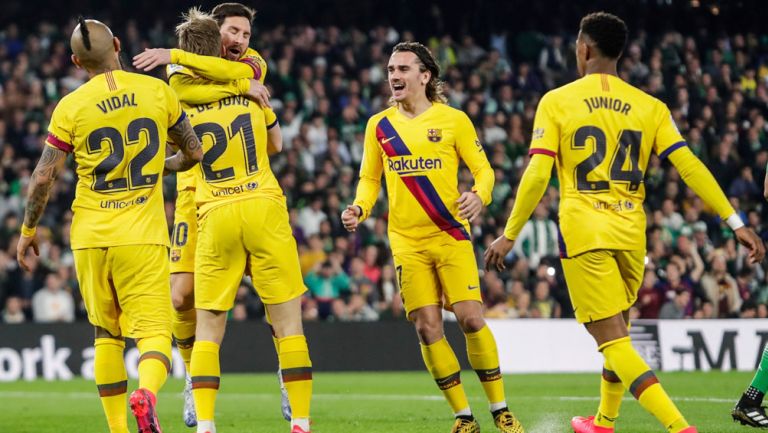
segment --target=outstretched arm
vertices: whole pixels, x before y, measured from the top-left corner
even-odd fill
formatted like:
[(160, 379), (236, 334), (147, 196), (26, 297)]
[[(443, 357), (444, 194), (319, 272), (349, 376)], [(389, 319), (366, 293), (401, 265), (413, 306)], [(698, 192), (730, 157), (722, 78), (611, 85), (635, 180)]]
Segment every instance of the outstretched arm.
[(180, 149), (175, 155), (165, 159), (165, 170), (172, 172), (176, 172), (189, 170), (202, 160), (203, 154), (201, 144), (188, 119), (185, 115), (184, 118), (168, 130), (168, 135)]
[(28, 189), (27, 203), (21, 235), (17, 247), (17, 259), (22, 268), (28, 271), (29, 267), (25, 260), (27, 249), (31, 246), (37, 256), (39, 252), (35, 236), (37, 226), (47, 204), (51, 189), (66, 160), (66, 152), (50, 146), (46, 145), (34, 171), (33, 171)]
[(467, 115), (461, 112), (461, 116), (456, 125), (456, 148), (460, 157), (466, 164), (473, 176), (474, 182), (471, 192), (463, 192), (457, 202), (459, 206), (459, 217), (472, 221), (480, 214), (484, 206), (490, 205), (494, 183), (494, 172), (489, 163), (483, 148), (478, 138), (473, 125)]
[(667, 155), (670, 161), (676, 168), (687, 185), (706, 203), (714, 209), (725, 222), (731, 227), (740, 243), (749, 249), (750, 263), (761, 262), (765, 254), (765, 247), (761, 239), (750, 229), (744, 226), (744, 223), (735, 211), (717, 182), (709, 170), (692, 152), (687, 146), (682, 145), (670, 151)]
[(376, 127), (370, 118), (365, 133), (363, 158), (360, 169), (360, 177), (353, 203), (342, 212), (341, 219), (344, 226), (349, 232), (354, 232), (360, 222), (365, 220), (369, 215), (377, 199), (381, 186), (381, 178), (383, 171), (383, 164), (380, 146), (375, 134)]
[(495, 240), (484, 255), (487, 270), (494, 266), (499, 270), (505, 269), (504, 259), (514, 245), (516, 239), (546, 191), (554, 162), (554, 157), (544, 154), (533, 154), (520, 182), (511, 214), (506, 224), (504, 234)]
[(194, 54), (179, 49), (151, 48), (133, 57), (133, 66), (144, 71), (149, 71), (158, 66), (172, 64), (178, 64), (193, 70), (197, 74), (210, 80), (226, 82), (242, 78), (261, 78), (261, 71), (258, 65), (254, 67), (253, 62), (241, 61), (233, 61), (217, 57)]

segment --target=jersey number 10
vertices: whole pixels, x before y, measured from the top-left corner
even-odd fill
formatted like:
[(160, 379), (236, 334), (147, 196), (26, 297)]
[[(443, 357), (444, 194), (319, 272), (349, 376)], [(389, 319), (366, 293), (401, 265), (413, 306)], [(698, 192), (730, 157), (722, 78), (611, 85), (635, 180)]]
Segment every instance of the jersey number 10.
[[(586, 149), (588, 139), (592, 138), (594, 142), (594, 149), (592, 154), (586, 159), (577, 165), (575, 171), (575, 183), (579, 192), (603, 192), (610, 189), (610, 181), (627, 183), (629, 191), (636, 192), (643, 181), (644, 174), (638, 165), (642, 135), (642, 131), (628, 130), (622, 130), (619, 136), (618, 145), (613, 155), (610, 167), (610, 180), (588, 180), (588, 175), (605, 160), (607, 149), (607, 143), (606, 136), (603, 130), (595, 126), (583, 126), (576, 131), (572, 145), (573, 149)], [(623, 167), (629, 158), (630, 168), (626, 170)]]

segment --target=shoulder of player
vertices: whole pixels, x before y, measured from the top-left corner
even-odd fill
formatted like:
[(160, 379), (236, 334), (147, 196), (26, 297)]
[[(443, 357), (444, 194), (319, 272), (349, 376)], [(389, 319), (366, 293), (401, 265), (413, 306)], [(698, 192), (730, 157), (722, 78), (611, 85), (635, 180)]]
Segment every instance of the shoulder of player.
[(241, 59), (245, 58), (249, 58), (258, 59), (262, 61), (264, 61), (263, 57), (258, 51), (254, 49), (249, 47), (246, 51), (241, 58)]
[(391, 106), (379, 112), (374, 114), (369, 118), (368, 122), (368, 126), (374, 126), (384, 118), (395, 114), (397, 110), (397, 106)]
[(466, 113), (460, 109), (456, 108), (444, 103), (436, 103), (433, 107), (434, 113), (430, 117), (434, 116), (443, 119), (451, 119), (448, 121), (457, 125), (472, 125), (472, 121)]
[(194, 73), (189, 69), (179, 64), (168, 64), (166, 67), (166, 76), (170, 78), (173, 74), (181, 74), (185, 75), (194, 76)]
[(139, 86), (158, 87), (167, 86), (167, 83), (161, 79), (148, 75), (144, 74), (126, 71), (119, 71), (119, 73), (125, 76), (129, 81), (125, 82), (127, 86)]
[(573, 93), (582, 91), (580, 89), (585, 83), (585, 79), (588, 77), (583, 77), (548, 91), (543, 94), (540, 102), (546, 100), (550, 101), (554, 101), (560, 99), (569, 99), (573, 97)]
[(467, 115), (461, 110), (451, 106), (446, 103), (434, 103), (432, 108), (439, 114), (443, 115), (462, 117)]

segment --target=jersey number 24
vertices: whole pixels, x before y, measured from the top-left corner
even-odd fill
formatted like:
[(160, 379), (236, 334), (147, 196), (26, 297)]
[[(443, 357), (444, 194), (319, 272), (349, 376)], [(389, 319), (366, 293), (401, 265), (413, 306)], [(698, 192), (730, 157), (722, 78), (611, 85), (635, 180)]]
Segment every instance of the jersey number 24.
[[(612, 158), (608, 180), (588, 180), (588, 175), (605, 160), (607, 149), (607, 142), (605, 133), (601, 128), (594, 126), (583, 126), (575, 132), (572, 147), (577, 150), (586, 148), (588, 139), (592, 138), (594, 142), (594, 149), (592, 154), (575, 167), (575, 183), (579, 192), (603, 192), (610, 189), (610, 181), (627, 183), (629, 191), (636, 192), (643, 181), (644, 174), (638, 165), (642, 135), (642, 131), (630, 130), (622, 130), (619, 136), (618, 144)], [(623, 169), (629, 158), (629, 169)]]

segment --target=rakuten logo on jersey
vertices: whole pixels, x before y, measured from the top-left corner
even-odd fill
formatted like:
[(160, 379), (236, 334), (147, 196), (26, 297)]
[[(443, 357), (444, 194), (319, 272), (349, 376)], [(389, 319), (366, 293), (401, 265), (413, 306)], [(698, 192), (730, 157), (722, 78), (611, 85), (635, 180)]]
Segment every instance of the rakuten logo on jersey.
[(430, 170), (442, 169), (442, 160), (439, 158), (409, 157), (400, 157), (396, 158), (391, 158), (387, 160), (387, 167), (389, 171), (393, 171), (401, 175), (408, 175), (420, 173)]

